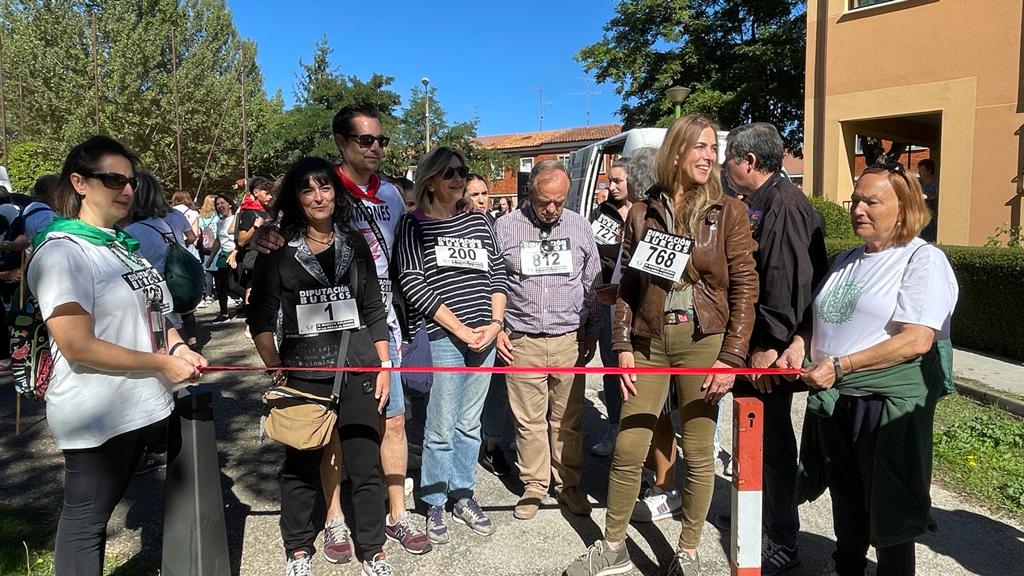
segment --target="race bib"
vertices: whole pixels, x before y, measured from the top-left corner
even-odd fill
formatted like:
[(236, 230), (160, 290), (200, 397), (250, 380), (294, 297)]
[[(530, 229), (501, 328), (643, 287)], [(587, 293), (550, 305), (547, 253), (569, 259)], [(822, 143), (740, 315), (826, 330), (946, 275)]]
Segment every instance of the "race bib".
[(393, 300), (393, 296), (392, 283), (390, 279), (379, 279), (379, 283), (383, 302), (386, 310), (390, 311)]
[(159, 302), (161, 312), (166, 314), (171, 312), (173, 302), (167, 285), (162, 275), (153, 266), (146, 266), (141, 268), (123, 273), (122, 278), (141, 300), (146, 305)]
[(681, 279), (693, 248), (693, 239), (667, 233), (648, 228), (633, 253), (628, 267), (677, 282)]
[(621, 240), (623, 228), (622, 223), (617, 221), (609, 215), (602, 213), (591, 225), (593, 235), (596, 243), (603, 245), (618, 244)]
[(298, 330), (301, 335), (307, 335), (359, 328), (360, 322), (359, 314), (355, 300), (348, 286), (336, 286), (336, 287), (301, 290), (299, 294), (299, 301), (296, 307), (296, 314)]
[(573, 270), (571, 245), (569, 239), (551, 239), (553, 240), (530, 241), (522, 241), (520, 249), (520, 263), (521, 273), (528, 276), (559, 274), (570, 274)]
[(438, 237), (434, 253), (438, 267), (451, 267), (471, 269), (485, 272), (489, 270), (488, 254), (481, 240), (475, 239), (465, 239), (453, 237)]

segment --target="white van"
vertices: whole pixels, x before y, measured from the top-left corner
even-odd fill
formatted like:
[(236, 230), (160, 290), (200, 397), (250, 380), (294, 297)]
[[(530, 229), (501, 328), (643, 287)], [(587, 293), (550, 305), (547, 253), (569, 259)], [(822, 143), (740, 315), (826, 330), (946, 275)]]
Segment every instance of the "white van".
[(9, 192), (14, 192), (9, 177), (8, 172), (5, 166), (0, 165), (0, 186), (4, 186)]
[[(667, 129), (663, 128), (636, 128), (624, 132), (575, 151), (571, 153), (569, 169), (571, 185), (566, 207), (587, 217), (592, 207), (599, 174), (603, 167), (604, 155), (630, 156), (632, 151), (646, 147), (660, 148)], [(718, 154), (720, 165), (724, 160), (726, 137), (729, 131), (718, 131), (717, 136), (719, 148)]]

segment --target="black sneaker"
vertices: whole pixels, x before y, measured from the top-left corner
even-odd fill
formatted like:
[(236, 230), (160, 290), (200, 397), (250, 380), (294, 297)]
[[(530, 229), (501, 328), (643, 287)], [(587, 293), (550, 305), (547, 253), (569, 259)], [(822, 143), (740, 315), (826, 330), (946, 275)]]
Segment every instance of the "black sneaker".
[(511, 467), (506, 458), (503, 451), (500, 447), (496, 447), (492, 450), (488, 450), (484, 447), (482, 447), (479, 461), (482, 467), (489, 472), (497, 476), (505, 476), (511, 474)]
[(135, 475), (143, 475), (162, 467), (166, 467), (167, 463), (166, 454), (161, 454), (148, 452), (144, 452), (134, 472)]

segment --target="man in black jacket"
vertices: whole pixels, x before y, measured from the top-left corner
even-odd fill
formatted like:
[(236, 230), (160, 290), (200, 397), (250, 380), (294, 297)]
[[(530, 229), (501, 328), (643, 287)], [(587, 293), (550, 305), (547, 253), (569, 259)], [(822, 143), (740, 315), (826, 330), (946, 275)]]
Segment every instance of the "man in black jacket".
[[(755, 257), (760, 284), (760, 294), (755, 309), (755, 325), (751, 339), (749, 365), (754, 368), (770, 368), (790, 341), (811, 305), (814, 289), (827, 272), (828, 265), (824, 243), (824, 226), (821, 217), (798, 188), (782, 173), (783, 143), (775, 127), (767, 123), (753, 123), (731, 130), (727, 139), (724, 171), (732, 189), (748, 205), (752, 234), (759, 245)], [(802, 384), (777, 377), (761, 377), (750, 381), (737, 380), (737, 395), (755, 395), (764, 402), (764, 455), (763, 478), (764, 518), (769, 540), (762, 557), (762, 575), (771, 576), (800, 563), (796, 540), (800, 525), (796, 502), (797, 446), (791, 417), (792, 393), (806, 389)]]

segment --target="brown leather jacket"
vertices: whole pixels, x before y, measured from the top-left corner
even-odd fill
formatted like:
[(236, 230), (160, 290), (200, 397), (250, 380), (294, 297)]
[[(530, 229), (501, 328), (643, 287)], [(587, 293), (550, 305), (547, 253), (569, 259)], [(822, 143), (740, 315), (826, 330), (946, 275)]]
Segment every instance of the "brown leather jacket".
[[(710, 209), (695, 234), (695, 243), (689, 265), (694, 267), (698, 277), (692, 291), (698, 326), (703, 334), (724, 334), (723, 344), (718, 359), (732, 367), (745, 366), (750, 336), (755, 322), (754, 305), (758, 296), (759, 285), (753, 255), (757, 245), (752, 238), (746, 204), (733, 198), (725, 197)], [(672, 286), (672, 281), (628, 267), (634, 248), (640, 241), (647, 227), (660, 231), (672, 231), (667, 225), (670, 215), (662, 189), (654, 188), (646, 201), (634, 203), (626, 219), (621, 260), (622, 275), (613, 320), (612, 344), (616, 352), (633, 351), (633, 337), (664, 337), (664, 302)]]

